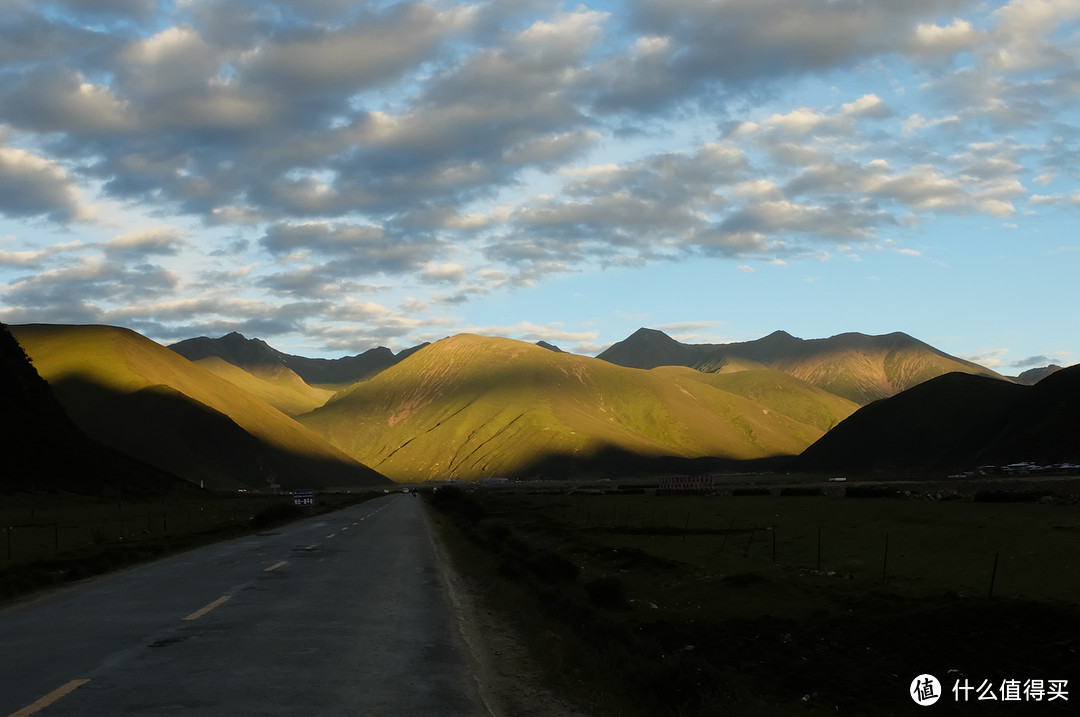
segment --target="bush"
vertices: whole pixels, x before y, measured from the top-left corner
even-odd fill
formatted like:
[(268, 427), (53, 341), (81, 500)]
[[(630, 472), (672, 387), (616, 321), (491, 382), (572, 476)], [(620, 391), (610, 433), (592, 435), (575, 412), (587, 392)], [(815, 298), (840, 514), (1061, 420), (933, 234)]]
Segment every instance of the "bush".
[(572, 582), (576, 580), (580, 571), (579, 566), (574, 563), (551, 551), (543, 551), (529, 557), (525, 563), (529, 570), (542, 580), (551, 583)]
[(590, 601), (594, 606), (604, 609), (624, 609), (628, 607), (625, 583), (617, 577), (601, 577), (585, 582), (584, 587)]
[(802, 487), (788, 487), (780, 489), (780, 496), (820, 496), (824, 494), (821, 488)]
[(297, 519), (303, 515), (302, 509), (294, 504), (282, 502), (273, 504), (261, 510), (251, 517), (250, 523), (253, 528), (263, 528)]
[(481, 520), (486, 514), (485, 508), (478, 502), (456, 486), (441, 486), (432, 492), (428, 499), (432, 506), (445, 513), (458, 515), (470, 523), (475, 524)]

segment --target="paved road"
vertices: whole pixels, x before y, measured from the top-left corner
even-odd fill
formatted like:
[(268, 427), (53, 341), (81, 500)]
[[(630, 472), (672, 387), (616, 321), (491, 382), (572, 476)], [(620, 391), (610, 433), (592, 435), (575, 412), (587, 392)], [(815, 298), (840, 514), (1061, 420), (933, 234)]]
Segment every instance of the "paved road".
[(29, 714), (39, 708), (41, 715), (151, 715), (184, 712), (201, 715), (467, 715), (488, 716), (440, 570), (427, 520), (417, 498), (396, 494), (260, 535), (218, 544), (75, 586), (41, 599), (0, 611), (0, 715)]

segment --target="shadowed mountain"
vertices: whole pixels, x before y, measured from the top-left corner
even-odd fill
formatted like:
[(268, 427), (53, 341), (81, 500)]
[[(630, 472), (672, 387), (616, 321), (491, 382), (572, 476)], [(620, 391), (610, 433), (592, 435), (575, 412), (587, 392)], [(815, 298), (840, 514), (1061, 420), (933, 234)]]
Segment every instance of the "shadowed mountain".
[(191, 361), (198, 361), (212, 357), (218, 357), (259, 377), (282, 383), (287, 372), (291, 372), (311, 387), (335, 390), (372, 376), (404, 359), (426, 344), (404, 350), (396, 355), (388, 348), (378, 347), (357, 355), (333, 359), (310, 358), (286, 354), (271, 347), (260, 339), (248, 339), (238, 333), (234, 332), (217, 339), (202, 337), (184, 340), (168, 347)]
[(0, 433), (3, 437), (3, 451), (0, 457), (0, 492), (60, 489), (98, 496), (107, 486), (122, 486), (126, 493), (160, 493), (178, 485), (181, 479), (115, 451), (89, 439), (71, 420), (5, 325), (0, 324)]
[(901, 332), (878, 336), (847, 332), (825, 339), (803, 340), (780, 330), (755, 341), (726, 344), (683, 344), (655, 329), (640, 329), (632, 335), (602, 352), (597, 358), (624, 366), (646, 369), (664, 365), (686, 366), (706, 373), (729, 373), (755, 368), (768, 368), (782, 371), (825, 390), (863, 405), (893, 395), (932, 378), (951, 372), (957, 372), (1003, 378), (989, 369), (949, 355)]
[(275, 483), (285, 487), (315, 487), (390, 484), (386, 478), (358, 463), (281, 412), (237, 386), (130, 330), (103, 326), (24, 325), (11, 328), (74, 422), (94, 439), (207, 487), (267, 490)]
[(1001, 465), (1026, 460), (1042, 463), (1080, 461), (1080, 414), (1075, 410), (1080, 401), (1080, 366), (1057, 372), (1034, 386), (1023, 386), (1002, 380), (956, 373), (938, 377), (890, 398), (863, 407), (810, 447), (793, 463), (793, 468), (807, 470), (925, 470), (929, 471), (969, 469), (981, 464)]
[(557, 456), (563, 467), (612, 451), (644, 457), (750, 459), (798, 453), (858, 406), (780, 372), (766, 370), (739, 375), (710, 375), (677, 366), (641, 371), (508, 339), (461, 335), (438, 341), (374, 377), (336, 395), (328, 404), (297, 419), (354, 457), (398, 481), (531, 475), (546, 460)]
[(1035, 368), (1024, 371), (1017, 376), (1011, 378), (1016, 382), (1023, 385), (1033, 385), (1045, 378), (1063, 369), (1063, 367), (1054, 364), (1043, 367)]

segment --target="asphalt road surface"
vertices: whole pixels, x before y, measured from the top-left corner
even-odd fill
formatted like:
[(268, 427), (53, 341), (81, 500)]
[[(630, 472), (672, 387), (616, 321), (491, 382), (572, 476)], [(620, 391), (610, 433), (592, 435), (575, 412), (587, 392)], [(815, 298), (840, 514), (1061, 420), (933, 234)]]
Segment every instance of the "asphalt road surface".
[(197, 715), (446, 715), (489, 716), (441, 569), (429, 525), (418, 498), (396, 494), (258, 535), (210, 546), (87, 582), (0, 611), (0, 715), (148, 715), (182, 713)]

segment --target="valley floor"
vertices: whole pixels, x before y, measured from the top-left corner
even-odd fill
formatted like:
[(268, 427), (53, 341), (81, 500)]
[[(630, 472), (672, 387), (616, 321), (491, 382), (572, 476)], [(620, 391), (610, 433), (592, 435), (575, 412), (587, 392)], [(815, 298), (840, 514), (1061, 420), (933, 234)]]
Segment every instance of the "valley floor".
[(940, 499), (940, 489), (928, 483), (905, 498), (750, 495), (656, 497), (651, 491), (602, 493), (595, 485), (575, 494), (507, 489), (442, 490), (432, 495), (435, 516), (461, 570), (484, 586), (489, 606), (515, 625), (555, 687), (583, 701), (585, 712), (598, 715), (670, 715), (907, 714), (915, 705), (907, 694), (912, 680), (923, 672), (936, 675), (946, 691), (937, 711), (946, 714), (977, 713), (954, 696), (953, 686), (994, 684), (999, 701), (978, 701), (979, 716), (1018, 712), (999, 698), (1006, 681), (1066, 680), (1075, 694), (1025, 705), (1028, 714), (1069, 714), (1080, 696), (1080, 503), (1062, 492), (1059, 480), (1056, 501), (998, 502), (1006, 492), (1000, 483), (979, 499)]

